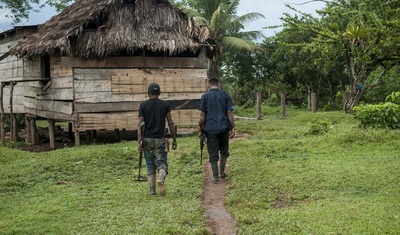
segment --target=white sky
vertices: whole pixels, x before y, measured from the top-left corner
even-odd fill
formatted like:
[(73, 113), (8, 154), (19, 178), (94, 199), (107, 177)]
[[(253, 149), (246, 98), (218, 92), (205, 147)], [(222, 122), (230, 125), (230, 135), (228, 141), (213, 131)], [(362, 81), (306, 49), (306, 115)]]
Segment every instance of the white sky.
[[(290, 13), (291, 15), (296, 14), (284, 5), (289, 4), (296, 9), (302, 12), (314, 14), (316, 10), (321, 9), (326, 5), (321, 2), (311, 2), (308, 0), (241, 0), (237, 10), (237, 15), (240, 16), (251, 12), (255, 12), (263, 14), (265, 18), (263, 19), (259, 19), (246, 26), (246, 31), (259, 30), (263, 32), (266, 37), (273, 36), (275, 32), (280, 31), (280, 28), (274, 29), (263, 29), (263, 27), (270, 26), (280, 25), (281, 23), (280, 17), (282, 17), (284, 13)], [(298, 5), (306, 2), (310, 2), (303, 5)]]
[[(278, 31), (281, 29), (263, 29), (263, 27), (277, 25), (281, 25), (280, 17), (285, 13), (295, 13), (285, 6), (286, 2), (303, 12), (314, 13), (316, 9), (320, 9), (325, 5), (320, 2), (310, 2), (304, 5), (293, 5), (295, 4), (299, 4), (310, 1), (308, 0), (241, 0), (237, 12), (239, 16), (247, 13), (254, 12), (260, 13), (264, 15), (266, 19), (259, 19), (246, 26), (246, 30), (261, 30), (266, 37), (274, 35), (274, 31)], [(29, 19), (18, 25), (32, 25), (44, 23), (57, 13), (55, 10), (47, 6), (38, 13), (33, 12), (30, 16)], [(8, 13), (4, 10), (0, 10), (0, 32), (12, 29), (11, 20), (4, 16)]]

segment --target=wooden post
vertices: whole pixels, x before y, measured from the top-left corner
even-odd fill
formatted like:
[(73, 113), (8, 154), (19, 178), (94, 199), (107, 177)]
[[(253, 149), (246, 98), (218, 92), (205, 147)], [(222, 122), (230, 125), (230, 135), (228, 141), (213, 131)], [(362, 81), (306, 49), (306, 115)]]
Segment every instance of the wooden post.
[(285, 94), (283, 93), (281, 93), (281, 117), (284, 118), (286, 117), (285, 100)]
[(80, 146), (80, 135), (79, 130), (75, 130), (75, 144), (76, 146)]
[(316, 113), (317, 108), (317, 104), (316, 93), (314, 92), (312, 93), (311, 94), (311, 109), (312, 113)]
[(120, 142), (121, 139), (120, 134), (120, 130), (119, 129), (115, 129), (115, 132), (116, 142)]
[(39, 136), (38, 131), (36, 125), (36, 117), (31, 116), (30, 119), (31, 136), (30, 138), (31, 138), (32, 145), (37, 145), (39, 142)]
[(262, 102), (262, 96), (260, 92), (257, 92), (256, 96), (257, 96), (257, 120), (261, 120), (262, 116), (261, 112)]
[(55, 128), (55, 124), (54, 120), (49, 119), (48, 122), (49, 137), (50, 149), (54, 150), (55, 148), (55, 134), (54, 130)]
[(15, 132), (15, 127), (14, 129), (15, 125), (16, 127), (14, 114), (13, 111), (13, 95), (15, 83), (12, 80), (10, 83), (10, 97), (9, 101), (10, 109), (10, 148), (14, 147), (13, 146)]
[(3, 96), (4, 98), (3, 91), (4, 85), (1, 81), (0, 90), (0, 114), (1, 112), (0, 119), (0, 133), (1, 143), (3, 147), (5, 144), (5, 135), (4, 118), (4, 106), (3, 102), (4, 102)]
[(71, 140), (73, 136), (73, 127), (72, 122), (69, 122), (68, 125), (68, 135)]
[(27, 135), (26, 139), (26, 143), (31, 144), (32, 144), (31, 135), (30, 117), (27, 113), (25, 116), (26, 130), (26, 135)]

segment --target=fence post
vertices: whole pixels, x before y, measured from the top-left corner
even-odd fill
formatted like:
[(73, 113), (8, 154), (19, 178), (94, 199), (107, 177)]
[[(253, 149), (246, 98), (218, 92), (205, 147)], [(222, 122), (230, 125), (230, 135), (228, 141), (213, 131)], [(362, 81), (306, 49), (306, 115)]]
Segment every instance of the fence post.
[(285, 94), (283, 93), (281, 93), (281, 117), (284, 118), (286, 117), (285, 104)]
[(256, 97), (257, 95), (257, 120), (261, 120), (262, 116), (261, 112), (262, 102), (262, 97), (261, 93), (257, 92)]
[(316, 93), (314, 92), (312, 93), (311, 94), (311, 109), (312, 113), (316, 113), (317, 108), (317, 104)]

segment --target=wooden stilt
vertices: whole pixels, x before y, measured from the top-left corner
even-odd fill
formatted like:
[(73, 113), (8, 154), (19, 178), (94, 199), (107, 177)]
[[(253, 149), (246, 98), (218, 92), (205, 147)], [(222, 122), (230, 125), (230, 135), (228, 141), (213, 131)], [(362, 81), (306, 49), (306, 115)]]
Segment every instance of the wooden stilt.
[(14, 147), (13, 146), (15, 132), (15, 128), (14, 128), (16, 124), (15, 123), (15, 117), (13, 111), (13, 95), (15, 83), (12, 80), (10, 83), (10, 97), (9, 101), (10, 107), (10, 148)]
[(55, 128), (55, 124), (54, 120), (49, 119), (48, 122), (49, 137), (50, 149), (54, 150), (55, 148), (55, 134), (54, 130)]
[(68, 135), (71, 140), (73, 136), (73, 126), (71, 122), (69, 122), (68, 125)]
[(28, 144), (32, 144), (31, 135), (30, 117), (27, 113), (25, 116), (26, 130), (26, 143)]
[(115, 129), (115, 133), (116, 141), (119, 142), (120, 142), (121, 138), (120, 137), (120, 130), (119, 129)]
[(36, 124), (36, 117), (31, 116), (30, 119), (30, 120), (31, 138), (30, 136), (31, 140), (31, 144), (33, 145), (37, 145), (39, 142), (39, 138), (37, 129)]
[(3, 93), (4, 84), (2, 83), (0, 83), (1, 84), (0, 87), (0, 133), (1, 143), (3, 147), (5, 144), (5, 135), (4, 118), (4, 98), (3, 100), (4, 94), (3, 96), (4, 92)]
[(75, 132), (75, 144), (76, 146), (80, 146), (80, 135), (79, 131), (75, 126), (74, 134)]

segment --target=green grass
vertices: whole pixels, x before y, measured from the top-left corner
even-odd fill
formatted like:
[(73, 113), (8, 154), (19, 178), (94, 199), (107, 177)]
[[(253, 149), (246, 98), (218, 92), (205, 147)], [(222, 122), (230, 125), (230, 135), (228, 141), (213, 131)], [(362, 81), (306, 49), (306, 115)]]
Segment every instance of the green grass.
[[(238, 133), (248, 133), (249, 137), (231, 143), (231, 156), (228, 160), (228, 171), (230, 183), (225, 202), (228, 209), (238, 222), (238, 234), (398, 234), (400, 224), (400, 131), (389, 130), (360, 129), (353, 116), (338, 112), (312, 112), (288, 109), (286, 119), (279, 118), (279, 109), (269, 108), (263, 110), (263, 120), (236, 121)], [(0, 147), (0, 234), (210, 234), (204, 223), (205, 216), (201, 201), (201, 191), (204, 178), (199, 163), (198, 137), (178, 138), (178, 150), (171, 151), (169, 161), (170, 173), (166, 181), (167, 197), (148, 195), (148, 183), (134, 181), (138, 168), (136, 142), (123, 142), (116, 144), (83, 146), (42, 153), (34, 153)], [(326, 130), (320, 130), (319, 126), (327, 126)], [(141, 172), (145, 174), (144, 166)]]

